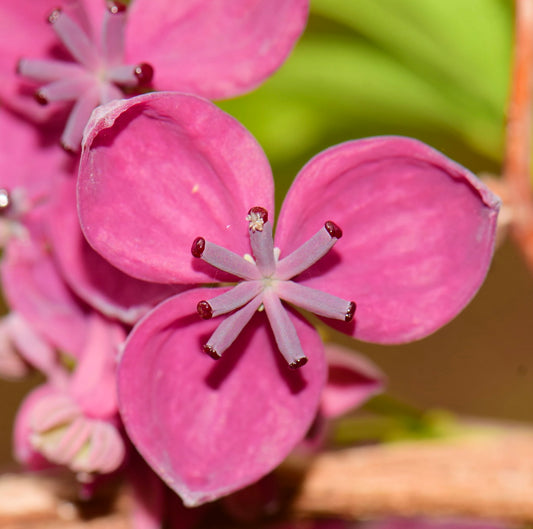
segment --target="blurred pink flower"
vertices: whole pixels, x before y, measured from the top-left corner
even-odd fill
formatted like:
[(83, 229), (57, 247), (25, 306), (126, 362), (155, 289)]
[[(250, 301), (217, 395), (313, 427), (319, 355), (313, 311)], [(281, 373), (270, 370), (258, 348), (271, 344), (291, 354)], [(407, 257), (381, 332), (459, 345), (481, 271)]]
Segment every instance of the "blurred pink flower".
[(82, 351), (78, 353), (79, 361), (73, 373), (56, 370), (46, 383), (30, 393), (23, 403), (16, 418), (14, 440), (16, 458), (31, 469), (41, 468), (49, 464), (64, 465), (77, 474), (81, 481), (87, 481), (96, 473), (111, 473), (120, 466), (125, 456), (125, 446), (120, 431), (116, 396), (115, 367), (118, 348), (126, 336), (121, 327), (94, 314), (86, 319), (87, 339)]
[[(179, 0), (133, 0), (128, 8), (123, 3), (100, 0), (63, 0), (58, 8), (57, 0), (22, 0), (18, 2), (2, 0), (0, 4), (0, 43), (2, 50), (0, 61), (0, 99), (9, 106), (41, 120), (50, 112), (44, 112), (27, 97), (33, 92), (38, 103), (44, 104), (68, 101), (74, 103), (61, 140), (67, 150), (78, 151), (84, 127), (92, 111), (97, 105), (125, 97), (146, 87), (195, 93), (210, 98), (230, 97), (251, 90), (282, 64), (303, 30), (307, 19), (308, 0)], [(38, 90), (25, 80), (41, 84)]]
[[(328, 371), (319, 333), (284, 301), (327, 318), (340, 320), (335, 327), (357, 338), (378, 343), (398, 343), (423, 338), (449, 321), (467, 304), (482, 283), (491, 260), (499, 201), (473, 174), (422, 143), (408, 138), (386, 137), (347, 142), (324, 151), (311, 160), (298, 175), (283, 204), (273, 241), (273, 181), (268, 161), (254, 138), (235, 120), (205, 100), (185, 94), (158, 93), (109, 104), (94, 113), (86, 134), (78, 184), (79, 211), (86, 238), (101, 254), (121, 270), (143, 280), (170, 283), (207, 283), (207, 287), (192, 289), (168, 299), (145, 316), (129, 336), (119, 368), (119, 397), (122, 416), (131, 439), (153, 468), (190, 506), (210, 501), (253, 482), (274, 468), (305, 435), (317, 412)], [(216, 364), (199, 352), (202, 348), (212, 356), (222, 358)], [(232, 313), (219, 323), (218, 314)]]

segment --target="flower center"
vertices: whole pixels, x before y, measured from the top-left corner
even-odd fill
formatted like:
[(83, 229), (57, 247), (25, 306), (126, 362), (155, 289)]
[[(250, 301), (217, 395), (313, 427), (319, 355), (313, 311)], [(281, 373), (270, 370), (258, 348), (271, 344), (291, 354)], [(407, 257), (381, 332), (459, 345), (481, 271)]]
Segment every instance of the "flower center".
[(258, 309), (264, 308), (279, 349), (291, 368), (296, 368), (305, 364), (307, 360), (293, 324), (282, 302), (287, 302), (321, 316), (350, 322), (355, 315), (356, 303), (303, 285), (291, 280), (321, 259), (333, 246), (342, 235), (342, 231), (333, 221), (327, 221), (317, 233), (292, 253), (281, 259), (279, 250), (273, 246), (272, 226), (268, 219), (268, 213), (263, 207), (254, 207), (248, 212), (249, 232), (253, 258), (248, 259), (199, 237), (193, 242), (191, 250), (193, 256), (201, 259), (218, 269), (243, 279), (230, 290), (208, 301), (203, 299), (196, 307), (201, 318), (208, 319), (232, 312), (218, 327), (202, 349), (216, 360), (231, 345)]
[(80, 12), (80, 21), (76, 20), (60, 9), (55, 9), (47, 19), (58, 38), (75, 61), (69, 62), (51, 59), (20, 59), (16, 71), (21, 75), (34, 81), (45, 84), (36, 91), (35, 98), (40, 104), (61, 101), (74, 101), (75, 103), (67, 121), (61, 140), (62, 146), (67, 150), (74, 152), (78, 150), (82, 138), (83, 130), (93, 109), (114, 99), (122, 99), (126, 91), (148, 85), (151, 81), (154, 69), (148, 64), (144, 63), (133, 65), (124, 63), (124, 38), (126, 19), (126, 6), (117, 2), (111, 2), (105, 11), (99, 42), (94, 42), (84, 28), (89, 26), (88, 18), (84, 12)]

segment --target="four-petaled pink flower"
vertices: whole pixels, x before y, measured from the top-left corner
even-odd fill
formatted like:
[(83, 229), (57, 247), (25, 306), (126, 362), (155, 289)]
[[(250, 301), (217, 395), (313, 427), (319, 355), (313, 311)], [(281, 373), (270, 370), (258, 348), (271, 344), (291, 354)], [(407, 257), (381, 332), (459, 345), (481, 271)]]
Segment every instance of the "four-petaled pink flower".
[[(118, 368), (119, 404), (128, 435), (152, 467), (190, 506), (212, 500), (253, 482), (276, 466), (304, 436), (315, 416), (326, 377), (326, 362), (320, 336), (292, 305), (336, 322), (337, 328), (359, 339), (381, 343), (398, 343), (422, 338), (448, 322), (468, 303), (484, 279), (492, 255), (499, 200), (470, 173), (423, 143), (408, 138), (386, 137), (347, 142), (324, 151), (311, 160), (298, 175), (283, 204), (272, 239), (274, 220), (273, 181), (268, 161), (254, 138), (234, 119), (203, 99), (185, 94), (157, 93), (110, 104), (95, 111), (86, 132), (78, 183), (79, 211), (83, 230), (90, 243), (115, 266), (140, 279), (164, 283), (207, 284), (169, 298), (143, 317), (129, 336)], [(221, 359), (214, 362), (201, 349)]]
[[(48, 115), (27, 97), (30, 92), (41, 105), (66, 101), (74, 103), (61, 139), (62, 144), (67, 150), (78, 151), (84, 127), (92, 111), (97, 105), (128, 96), (149, 86), (153, 88), (189, 92), (212, 98), (226, 98), (249, 91), (271, 74), (285, 60), (303, 29), (307, 20), (308, 0), (133, 0), (127, 9), (123, 3), (100, 0), (62, 0), (58, 7), (58, 0), (23, 0), (16, 2), (0, 0), (0, 101), (28, 115), (42, 119)], [(29, 81), (40, 85), (36, 91)]]

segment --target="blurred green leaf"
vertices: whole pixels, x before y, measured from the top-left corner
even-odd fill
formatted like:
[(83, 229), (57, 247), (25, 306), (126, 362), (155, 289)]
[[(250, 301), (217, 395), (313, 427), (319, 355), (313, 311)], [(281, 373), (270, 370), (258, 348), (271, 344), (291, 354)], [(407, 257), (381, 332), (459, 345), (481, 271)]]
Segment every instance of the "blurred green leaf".
[(263, 145), (274, 166), (278, 182), (284, 190), (303, 163), (324, 148), (339, 142), (370, 135), (399, 134), (414, 136), (435, 146), (463, 163), (474, 162), (476, 169), (493, 170), (502, 159), (504, 112), (507, 92), (512, 22), (511, 4), (506, 0), (452, 0), (446, 3), (439, 0), (314, 0), (308, 28), (289, 59), (280, 71), (255, 92), (235, 100), (221, 103), (222, 107), (243, 122)]

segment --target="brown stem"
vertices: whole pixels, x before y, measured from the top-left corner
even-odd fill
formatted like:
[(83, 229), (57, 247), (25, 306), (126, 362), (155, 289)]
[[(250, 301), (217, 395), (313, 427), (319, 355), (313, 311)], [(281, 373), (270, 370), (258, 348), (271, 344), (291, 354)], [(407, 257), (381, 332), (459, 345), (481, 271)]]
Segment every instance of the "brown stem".
[(350, 519), (378, 516), (433, 516), (492, 518), (522, 522), (533, 521), (533, 434), (530, 430), (510, 430), (444, 440), (405, 442), (394, 444), (355, 448), (318, 455), (305, 474), (299, 491), (292, 504), (292, 511), (305, 516), (339, 516)]
[(503, 174), (509, 190), (511, 204), (513, 211), (513, 234), (520, 246), (527, 260), (529, 266), (533, 269), (533, 196), (530, 178), (531, 150), (531, 140), (533, 80), (533, 0), (516, 0), (515, 33), (515, 38), (512, 79), (506, 133), (506, 147)]

